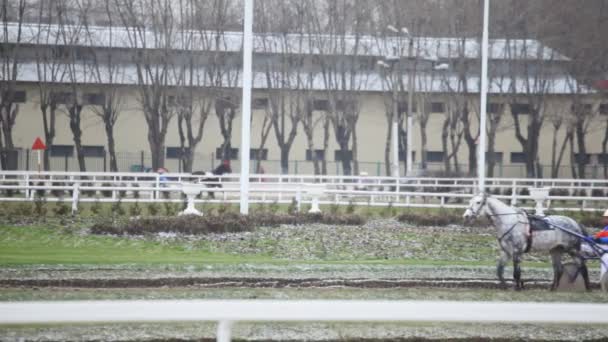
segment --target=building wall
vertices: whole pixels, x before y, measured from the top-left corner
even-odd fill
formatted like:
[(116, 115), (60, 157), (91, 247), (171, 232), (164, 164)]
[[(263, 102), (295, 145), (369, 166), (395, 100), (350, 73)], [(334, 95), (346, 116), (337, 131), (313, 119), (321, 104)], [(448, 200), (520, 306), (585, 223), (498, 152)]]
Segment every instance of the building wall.
[[(384, 174), (384, 152), (388, 127), (385, 112), (385, 93), (362, 93), (361, 112), (357, 128), (360, 169), (371, 175)], [(115, 137), (121, 171), (128, 171), (131, 165), (140, 164), (141, 151), (144, 151), (144, 164), (149, 166), (149, 147), (147, 139), (147, 127), (138, 100), (136, 88), (126, 87), (120, 89), (125, 99), (122, 112), (115, 128)], [(24, 84), (18, 88), (27, 91), (27, 102), (20, 105), (19, 113), (14, 130), (14, 140), (17, 147), (25, 149), (29, 148), (37, 136), (44, 137), (36, 85)], [(524, 176), (525, 167), (519, 163), (510, 163), (510, 152), (521, 152), (521, 146), (515, 138), (513, 121), (510, 114), (505, 113), (497, 134), (495, 151), (503, 153), (502, 168), (496, 168), (495, 176), (514, 177)], [(204, 131), (204, 136), (196, 151), (194, 170), (208, 170), (219, 162), (212, 157), (222, 142), (218, 120), (213, 111), (207, 121)], [(84, 145), (106, 145), (106, 137), (102, 122), (89, 107), (84, 106), (82, 124)], [(290, 154), (290, 171), (307, 174), (313, 173), (312, 163), (306, 161), (307, 140), (301, 125)], [(587, 141), (588, 154), (600, 154), (607, 115), (598, 117), (590, 126)], [(441, 133), (444, 114), (435, 113), (430, 116), (427, 128), (428, 151), (441, 151)], [(60, 107), (57, 117), (55, 145), (73, 145), (66, 109)], [(279, 172), (280, 153), (274, 131), (270, 131), (266, 144), (269, 161), (262, 163), (267, 173)], [(551, 165), (553, 130), (548, 118), (540, 136), (540, 162), (544, 165)], [(251, 148), (259, 147), (264, 110), (254, 110), (251, 135)], [(326, 157), (329, 173), (339, 173), (341, 169), (334, 159), (334, 150), (338, 149), (331, 127), (329, 146)], [(570, 107), (570, 99), (565, 96), (552, 96), (549, 102), (549, 112), (558, 112)], [(166, 147), (179, 147), (179, 139), (176, 117), (172, 119), (166, 139)], [(233, 124), (232, 147), (240, 147), (240, 112)], [(420, 130), (417, 120), (413, 138), (416, 163), (420, 161)], [(323, 146), (323, 127), (321, 122), (315, 132), (315, 145), (319, 150)], [(463, 139), (458, 155), (459, 163), (468, 163), (468, 149)], [(566, 151), (560, 176), (569, 177), (569, 150)], [(86, 161), (89, 170), (103, 170), (103, 160)], [(62, 170), (66, 167), (64, 158), (54, 158), (53, 169)], [(179, 171), (177, 160), (168, 159), (166, 165), (172, 171)], [(68, 169), (75, 170), (77, 166), (75, 161), (68, 160)], [(558, 135), (560, 144), (563, 139), (565, 123)], [(253, 93), (254, 98), (267, 97), (260, 91)], [(30, 169), (34, 169), (35, 160), (30, 153)], [(441, 167), (442, 163), (430, 163), (430, 169)], [(233, 171), (238, 172), (238, 161), (233, 161)], [(83, 87), (83, 91), (92, 91), (96, 89)], [(433, 101), (446, 101), (439, 96)], [(551, 176), (547, 167), (545, 177)], [(469, 169), (465, 164), (463, 171)], [(25, 167), (22, 161), (21, 168)]]

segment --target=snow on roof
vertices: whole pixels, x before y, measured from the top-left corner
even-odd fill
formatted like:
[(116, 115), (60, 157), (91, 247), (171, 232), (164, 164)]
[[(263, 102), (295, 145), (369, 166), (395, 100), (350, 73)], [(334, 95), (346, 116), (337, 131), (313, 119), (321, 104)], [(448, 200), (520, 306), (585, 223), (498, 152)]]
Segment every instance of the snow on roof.
[[(135, 28), (72, 25), (22, 24), (22, 42), (27, 44), (56, 45), (82, 45), (103, 48), (130, 48), (155, 49), (169, 47), (175, 50), (239, 52), (242, 48), (243, 32), (189, 31), (176, 31), (167, 39), (164, 35), (153, 30), (139, 30)], [(408, 38), (403, 37), (343, 36), (300, 34), (254, 34), (254, 53), (318, 54), (329, 55), (348, 55), (384, 57), (392, 54), (397, 46), (401, 57), (408, 57)], [(471, 59), (480, 57), (480, 40), (472, 38), (449, 38), (415, 37), (413, 55), (433, 60), (463, 57)], [(537, 60), (568, 61), (567, 57), (535, 40), (528, 39), (522, 40), (492, 39), (489, 43), (489, 59)], [(8, 42), (16, 42), (18, 27), (16, 23), (7, 23)]]
[[(67, 78), (67, 65), (61, 64), (53, 64), (54, 70), (52, 74), (57, 76), (51, 77), (50, 67), (46, 66), (46, 76), (39, 77), (37, 66), (35, 62), (29, 62), (21, 65), (18, 71), (18, 81), (29, 82), (70, 83), (74, 82), (84, 84), (108, 84), (110, 81), (108, 69), (100, 66), (101, 81), (94, 77), (95, 73), (91, 72), (90, 65), (80, 64), (72, 66), (73, 78)], [(415, 77), (415, 85), (419, 91), (438, 93), (446, 93), (460, 91), (463, 87), (459, 87), (459, 78), (450, 72), (433, 74), (420, 72)], [(385, 79), (382, 74), (374, 72), (358, 73), (353, 79), (353, 84), (348, 85), (347, 89), (376, 92), (387, 91)], [(490, 79), (489, 92), (494, 94), (514, 92), (520, 94), (527, 94), (526, 84), (534, 84), (534, 79), (516, 78), (512, 89), (513, 81), (509, 78), (502, 77)], [(569, 76), (555, 75), (545, 81), (542, 89), (537, 89), (538, 93), (555, 94), (571, 94), (576, 87), (577, 81)], [(295, 72), (290, 75), (291, 79), (288, 83), (292, 89), (300, 89), (325, 90), (326, 86), (323, 75), (319, 72), (312, 74), (310, 79), (309, 74), (303, 72), (299, 74)], [(113, 76), (113, 84), (128, 85), (138, 85), (136, 66), (131, 64), (122, 66)], [(240, 70), (233, 69), (224, 73), (221, 84), (230, 87), (239, 87), (242, 83)], [(268, 89), (277, 87), (277, 81), (269, 85), (265, 71), (254, 71), (253, 85), (254, 89)], [(208, 79), (208, 71), (203, 67), (193, 70), (194, 85), (201, 87), (212, 86)], [(480, 84), (480, 79), (478, 75), (472, 75), (467, 78), (466, 90), (470, 93), (479, 92)], [(178, 73), (169, 72), (168, 85), (178, 85), (177, 79)], [(401, 75), (405, 85), (408, 77), (407, 73)], [(584, 93), (590, 93), (594, 91), (589, 88), (583, 88)], [(301, 84), (311, 79), (311, 84)], [(189, 85), (189, 79), (182, 82)], [(271, 80), (280, 78), (271, 76)], [(45, 70), (44, 66), (39, 70)], [(301, 85), (297, 86), (299, 80)]]

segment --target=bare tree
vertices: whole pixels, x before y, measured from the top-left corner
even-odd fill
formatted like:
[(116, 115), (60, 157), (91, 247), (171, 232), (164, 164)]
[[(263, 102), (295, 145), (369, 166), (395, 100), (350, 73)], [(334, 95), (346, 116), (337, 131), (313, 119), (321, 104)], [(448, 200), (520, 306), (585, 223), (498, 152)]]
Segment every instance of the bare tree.
[[(0, 42), (0, 57), (2, 64), (0, 72), (0, 163), (1, 169), (9, 169), (9, 155), (14, 152), (13, 129), (16, 118), (19, 112), (19, 106), (16, 101), (16, 90), (18, 71), (21, 62), (19, 57), (22, 40), (22, 29), (26, 5), (26, 0), (12, 1), (10, 5), (8, 0), (2, 0), (0, 11), (0, 16), (2, 19), (2, 39)], [(16, 30), (16, 37), (12, 40), (12, 32)]]
[(305, 41), (303, 35), (292, 35), (290, 31), (301, 30), (306, 18), (305, 13), (301, 10), (291, 1), (276, 1), (266, 0), (259, 3), (259, 9), (262, 14), (258, 16), (264, 31), (273, 33), (264, 34), (261, 39), (262, 50), (270, 54), (274, 49), (282, 54), (277, 58), (267, 59), (264, 68), (266, 86), (269, 90), (268, 97), (270, 118), (280, 152), (281, 173), (287, 174), (289, 170), (289, 154), (297, 133), (297, 128), (302, 117), (301, 92), (302, 78), (300, 71), (304, 65), (305, 58), (302, 53)]
[[(553, 129), (551, 155), (551, 177), (555, 178), (559, 177), (559, 171), (568, 142), (572, 139), (573, 135), (571, 120), (567, 117), (565, 113), (556, 112), (554, 108), (553, 114), (549, 118)], [(561, 143), (561, 148), (558, 142), (558, 135), (564, 125), (565, 120), (566, 131), (565, 136)]]
[(359, 59), (371, 48), (370, 43), (362, 40), (363, 34), (369, 30), (371, 5), (365, 0), (339, 0), (323, 2), (324, 7), (316, 9), (317, 13), (327, 13), (327, 21), (317, 16), (312, 18), (317, 38), (314, 46), (323, 54), (318, 60), (323, 80), (324, 87), (329, 103), (328, 115), (332, 125), (335, 139), (340, 149), (340, 157), (344, 175), (350, 175), (354, 165), (354, 172), (358, 174), (356, 127), (361, 108), (359, 92), (363, 89), (369, 80), (369, 75), (360, 71)]
[[(66, 47), (65, 63), (67, 75), (68, 87), (70, 95), (64, 102), (69, 120), (69, 126), (72, 133), (79, 169), (82, 172), (86, 171), (85, 159), (82, 141), (82, 113), (84, 106), (83, 96), (80, 85), (86, 81), (84, 77), (86, 77), (87, 73), (86, 59), (90, 56), (89, 50), (81, 46), (84, 42), (84, 24), (87, 20), (88, 13), (90, 6), (90, 2), (86, 0), (61, 0), (56, 2), (58, 29), (62, 45)], [(74, 16), (78, 19), (74, 22)]]
[(136, 70), (140, 104), (148, 127), (147, 137), (152, 157), (152, 168), (156, 169), (164, 166), (165, 156), (165, 140), (169, 124), (175, 113), (169, 109), (169, 89), (172, 84), (170, 79), (172, 68), (175, 31), (176, 29), (173, 2), (168, 0), (115, 0), (120, 9), (118, 12), (122, 23), (127, 29), (129, 46), (132, 50)]
[[(62, 64), (62, 59), (65, 54), (65, 50), (60, 44), (60, 34), (51, 26), (58, 21), (54, 4), (51, 2), (39, 1), (38, 6), (37, 24), (35, 40), (37, 46), (45, 46), (49, 48), (36, 49), (35, 51), (37, 82), (36, 82), (39, 94), (39, 106), (42, 117), (42, 121), (46, 145), (50, 148), (52, 148), (56, 132), (56, 121), (59, 96), (56, 90), (57, 84), (62, 83), (66, 73), (65, 69)], [(50, 170), (50, 149), (44, 150), (44, 170)]]
[[(92, 81), (100, 86), (101, 94), (101, 100), (91, 107), (93, 112), (102, 121), (106, 135), (110, 167), (110, 171), (114, 172), (118, 172), (118, 166), (116, 154), (116, 146), (114, 133), (114, 129), (124, 105), (125, 100), (124, 91), (118, 85), (124, 81), (124, 61), (117, 55), (111, 51), (114, 47), (117, 34), (117, 30), (118, 18), (115, 17), (117, 12), (111, 0), (105, 0), (97, 6), (104, 6), (100, 11), (100, 15), (103, 15), (107, 21), (107, 26), (103, 32), (107, 34), (108, 48), (109, 52), (92, 48), (94, 43), (99, 37), (97, 31), (92, 29), (88, 21), (84, 21), (84, 28), (86, 32), (89, 49), (89, 53), (91, 58), (90, 65), (90, 70)], [(104, 84), (109, 85), (104, 88)]]

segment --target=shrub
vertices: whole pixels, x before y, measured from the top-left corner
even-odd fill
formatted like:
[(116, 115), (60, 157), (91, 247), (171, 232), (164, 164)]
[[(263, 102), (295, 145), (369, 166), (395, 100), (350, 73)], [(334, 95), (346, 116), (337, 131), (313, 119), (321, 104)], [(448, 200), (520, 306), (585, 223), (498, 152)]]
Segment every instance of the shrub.
[(34, 200), (34, 214), (38, 217), (40, 218), (46, 216), (47, 212), (46, 203), (46, 198), (42, 197), (36, 197)]
[(102, 210), (102, 207), (99, 198), (96, 198), (96, 199), (93, 204), (90, 208), (91, 212), (96, 216), (98, 216), (101, 214)]
[[(134, 190), (132, 191), (133, 193), (133, 198), (138, 199), (140, 198), (140, 195), (138, 190)], [(137, 188), (140, 186), (136, 183), (131, 183), (131, 185), (129, 185), (133, 188)]]
[(596, 188), (592, 190), (592, 192), (591, 196), (594, 197), (604, 197), (604, 191), (602, 189)]
[[(530, 194), (529, 189), (525, 188), (524, 188), (519, 191), (519, 195), (524, 196), (529, 196)], [(527, 203), (528, 199), (521, 199), (521, 203), (523, 204)]]
[(151, 233), (170, 232), (193, 235), (200, 234), (236, 232), (250, 231), (257, 226), (277, 226), (281, 224), (300, 224), (321, 223), (339, 225), (360, 225), (366, 222), (361, 216), (355, 215), (307, 214), (298, 214), (294, 215), (262, 213), (245, 216), (230, 212), (222, 215), (211, 215), (199, 216), (189, 215), (169, 217), (149, 217), (117, 222), (104, 222), (95, 224), (91, 229), (91, 233), (98, 234), (131, 235), (142, 235)]
[(292, 198), (292, 200), (290, 204), (287, 209), (287, 213), (291, 215), (294, 215), (298, 213), (298, 204), (296, 198)]
[[(83, 196), (92, 197), (96, 195), (96, 191), (94, 190), (81, 190), (82, 197)], [(95, 185), (92, 183), (81, 183), (81, 187), (91, 187)]]
[[(112, 190), (101, 190), (100, 192), (103, 197), (108, 198), (112, 197)], [(112, 184), (108, 183), (104, 183), (103, 182), (102, 187), (112, 187)]]
[(268, 209), (270, 213), (277, 213), (279, 211), (280, 207), (277, 201), (275, 201), (268, 205)]
[(138, 201), (137, 200), (134, 204), (129, 207), (129, 215), (132, 217), (137, 217), (141, 216), (142, 212), (142, 208), (140, 206)]
[(329, 205), (329, 213), (333, 215), (338, 215), (340, 212), (340, 205), (336, 203), (333, 203)]
[(53, 209), (54, 214), (57, 216), (61, 217), (69, 215), (71, 212), (71, 207), (66, 204), (66, 203), (62, 201), (59, 201), (55, 203), (55, 207)]
[[(52, 191), (51, 189), (51, 194), (56, 197), (62, 197), (65, 195), (65, 191), (61, 189), (53, 189)], [(52, 186), (61, 187), (66, 185), (65, 183), (61, 182), (54, 182), (53, 184), (52, 182)]]
[[(456, 212), (443, 209), (437, 212), (426, 212), (412, 211), (408, 210), (397, 217), (397, 221), (423, 226), (447, 226), (452, 224), (461, 223), (463, 220), (461, 214)], [(470, 224), (473, 226), (486, 226), (491, 223), (485, 218), (480, 218)]]
[[(34, 211), (31, 203), (27, 202), (20, 202), (16, 204), (15, 205), (11, 213), (10, 214), (21, 217), (27, 217), (32, 216), (32, 215)], [(40, 201), (41, 203), (41, 199), (36, 198), (34, 203), (38, 203), (35, 201)], [(42, 215), (38, 215), (36, 216), (40, 216)]]
[[(222, 215), (226, 214), (230, 212), (230, 205), (227, 203), (221, 203), (217, 209), (217, 211), (218, 215)], [(278, 204), (277, 207), (278, 209)]]
[[(13, 197), (16, 192), (18, 192), (18, 190), (10, 189), (6, 189), (3, 191), (6, 197)], [(19, 183), (17, 182), (4, 182), (6, 183), (2, 183), (2, 185), (11, 186), (19, 186)]]
[(163, 202), (163, 204), (164, 212), (165, 216), (174, 216), (176, 215), (178, 210), (174, 204), (170, 202)]
[[(35, 190), (37, 197), (45, 197), (46, 193), (47, 192), (43, 189), (38, 189), (36, 190)], [(31, 185), (40, 186), (45, 186), (45, 183), (43, 182), (38, 182)]]
[(159, 217), (141, 218), (115, 224), (107, 222), (95, 224), (90, 231), (95, 234), (136, 235), (143, 235), (148, 233), (171, 232), (191, 235), (198, 234), (219, 233), (249, 231), (253, 228), (250, 222), (244, 217), (234, 213), (225, 215), (212, 217), (208, 216), (203, 216), (187, 215), (175, 217)]
[(126, 213), (124, 207), (122, 206), (122, 202), (120, 198), (115, 202), (113, 203), (111, 208), (113, 216), (118, 216), (120, 217), (125, 216)]
[(147, 210), (149, 215), (152, 216), (157, 216), (159, 212), (159, 208), (157, 203), (153, 202), (152, 202), (147, 205)]
[(355, 206), (353, 201), (351, 199), (348, 204), (345, 211), (347, 215), (348, 214), (354, 214), (355, 210)]

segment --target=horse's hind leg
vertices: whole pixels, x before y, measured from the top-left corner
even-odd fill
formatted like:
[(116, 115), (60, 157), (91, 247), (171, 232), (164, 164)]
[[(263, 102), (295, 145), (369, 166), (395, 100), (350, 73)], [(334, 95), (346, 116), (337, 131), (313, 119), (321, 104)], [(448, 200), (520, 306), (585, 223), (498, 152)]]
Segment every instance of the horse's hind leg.
[(573, 260), (575, 261), (577, 265), (584, 282), (585, 288), (588, 292), (592, 289), (591, 288), (588, 271), (584, 257), (580, 255), (581, 254), (575, 251), (571, 251), (569, 254), (571, 255)]
[(503, 250), (502, 249), (499, 259), (497, 263), (497, 275), (500, 282), (501, 287), (506, 288), (506, 285), (504, 277), (504, 269), (507, 262), (510, 258), (508, 254)]
[(553, 291), (557, 289), (559, 285), (560, 280), (563, 273), (562, 256), (562, 252), (561, 248), (555, 248), (550, 251), (551, 256), (554, 274), (553, 278), (553, 282), (551, 286), (551, 290)]
[(513, 257), (513, 266), (514, 268), (513, 272), (513, 276), (515, 284), (515, 290), (522, 290), (524, 286), (523, 287), (523, 282), (521, 279), (521, 270), (520, 266), (521, 262), (521, 254), (514, 254)]

